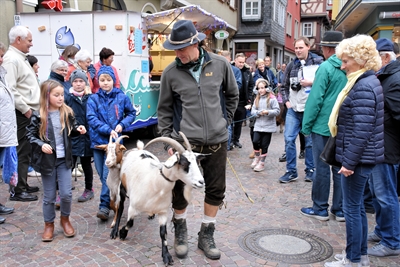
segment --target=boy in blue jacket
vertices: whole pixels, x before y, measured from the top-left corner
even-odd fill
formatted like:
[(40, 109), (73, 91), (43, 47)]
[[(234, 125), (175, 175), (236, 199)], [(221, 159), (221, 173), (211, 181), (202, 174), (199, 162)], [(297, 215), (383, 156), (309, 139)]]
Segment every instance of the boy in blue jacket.
[(108, 169), (105, 164), (106, 152), (96, 148), (97, 145), (108, 144), (110, 135), (116, 140), (119, 135), (125, 129), (132, 124), (135, 119), (136, 112), (129, 99), (121, 90), (114, 88), (115, 80), (115, 76), (113, 70), (110, 66), (102, 65), (98, 72), (98, 78), (100, 89), (96, 94), (91, 95), (87, 103), (87, 117), (90, 129), (91, 148), (93, 149), (95, 167), (99, 175), (102, 184), (99, 209), (97, 217), (104, 221), (108, 220), (109, 215), (110, 201), (109, 190), (107, 186), (106, 181), (108, 174)]

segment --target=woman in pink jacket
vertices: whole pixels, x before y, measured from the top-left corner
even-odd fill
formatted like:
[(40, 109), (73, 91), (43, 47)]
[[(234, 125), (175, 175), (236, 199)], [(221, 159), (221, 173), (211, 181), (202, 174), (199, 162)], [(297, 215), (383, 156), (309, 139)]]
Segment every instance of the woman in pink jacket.
[(95, 65), (94, 63), (94, 69), (95, 67), (96, 71), (95, 79), (93, 79), (93, 88), (92, 92), (95, 93), (99, 90), (99, 84), (97, 76), (99, 76), (97, 74), (99, 70), (102, 65), (110, 66), (112, 67), (113, 70), (115, 75), (116, 80), (115, 83), (114, 87), (120, 89), (120, 82), (117, 70), (114, 66), (112, 66), (111, 65), (114, 60), (114, 55), (115, 53), (110, 49), (105, 47), (100, 51), (99, 55), (100, 59)]

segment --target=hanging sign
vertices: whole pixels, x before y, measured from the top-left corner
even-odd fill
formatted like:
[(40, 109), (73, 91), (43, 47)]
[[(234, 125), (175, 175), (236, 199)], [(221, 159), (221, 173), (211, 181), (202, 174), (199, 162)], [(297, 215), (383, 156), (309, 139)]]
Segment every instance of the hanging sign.
[(215, 33), (215, 38), (218, 39), (227, 39), (229, 37), (229, 33), (227, 31), (223, 30), (220, 30)]
[(62, 1), (63, 0), (48, 0), (46, 1), (42, 1), (41, 4), (45, 9), (52, 9), (56, 11), (61, 12), (63, 10)]

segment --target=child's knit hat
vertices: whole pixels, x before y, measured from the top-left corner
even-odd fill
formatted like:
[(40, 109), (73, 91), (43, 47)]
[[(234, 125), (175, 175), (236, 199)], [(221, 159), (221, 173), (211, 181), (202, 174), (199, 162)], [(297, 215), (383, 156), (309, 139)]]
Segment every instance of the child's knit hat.
[(71, 85), (75, 79), (79, 78), (85, 81), (86, 85), (88, 85), (88, 78), (86, 74), (83, 70), (77, 69), (73, 71), (70, 76), (70, 79)]
[(116, 81), (116, 80), (114, 72), (112, 67), (110, 66), (102, 65), (99, 70), (98, 73), (98, 78), (99, 78), (101, 74), (107, 74), (111, 76), (115, 85)]

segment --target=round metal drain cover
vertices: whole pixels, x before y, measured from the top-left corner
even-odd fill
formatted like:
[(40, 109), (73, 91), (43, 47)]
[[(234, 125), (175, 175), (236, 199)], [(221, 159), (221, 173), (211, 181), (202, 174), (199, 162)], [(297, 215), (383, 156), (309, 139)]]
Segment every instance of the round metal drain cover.
[(284, 228), (283, 229), (273, 228), (262, 228), (244, 232), (239, 238), (239, 245), (247, 252), (259, 258), (279, 262), (291, 264), (304, 264), (320, 262), (326, 260), (333, 254), (333, 250), (329, 243), (318, 237), (307, 232)]

